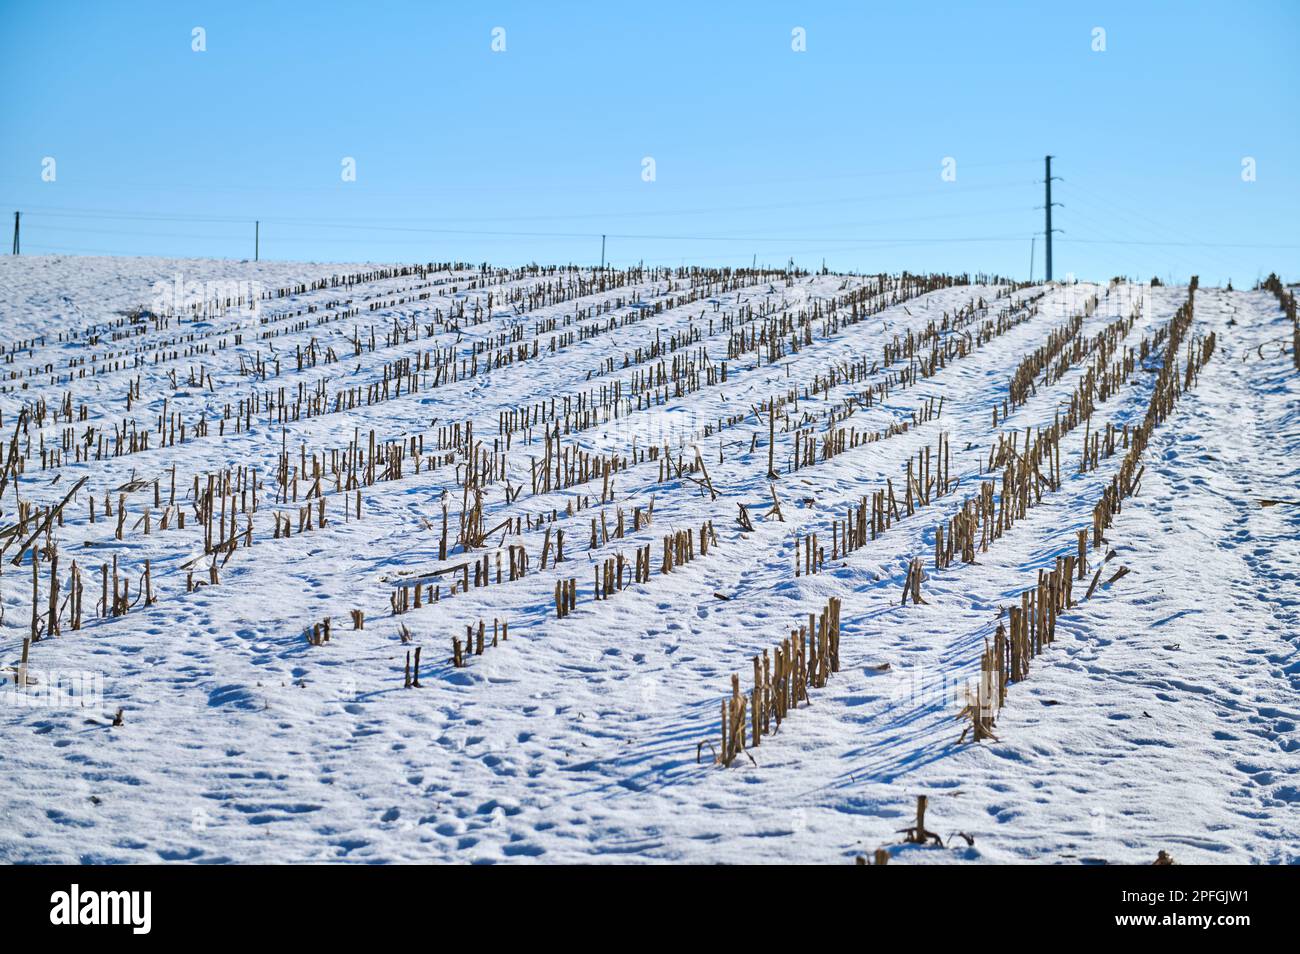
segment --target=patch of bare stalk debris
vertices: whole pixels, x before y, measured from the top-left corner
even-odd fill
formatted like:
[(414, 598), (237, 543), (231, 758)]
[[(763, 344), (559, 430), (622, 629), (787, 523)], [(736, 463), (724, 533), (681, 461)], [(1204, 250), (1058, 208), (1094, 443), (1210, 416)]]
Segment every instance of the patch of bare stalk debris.
[[(985, 638), (975, 689), (967, 688), (967, 701), (961, 715), (969, 722), (960, 739), (976, 741), (993, 738), (997, 714), (1005, 703), (1009, 684), (1028, 678), (1030, 661), (1055, 640), (1057, 619), (1076, 605), (1073, 582), (1087, 580), (1089, 543), (1094, 554), (1108, 545), (1107, 532), (1122, 509), (1123, 501), (1138, 493), (1144, 469), (1140, 460), (1156, 427), (1170, 415), (1182, 394), (1191, 389), (1215, 350), (1215, 333), (1188, 342), (1180, 370), (1180, 350), (1192, 324), (1197, 279), (1192, 277), (1187, 300), (1163, 330), (1165, 350), (1142, 424), (1130, 430), (1124, 429), (1124, 458), (1092, 509), (1092, 527), (1077, 530), (1066, 549), (1055, 557), (1051, 567), (1038, 569), (1035, 585), (1023, 591), (1018, 604), (1003, 608), (992, 642)], [(1097, 589), (1107, 564), (1116, 556), (1112, 549), (1097, 565), (1083, 599), (1089, 599)], [(1027, 479), (1020, 482), (1019, 512), (1022, 517), (1030, 499), (1025, 487)], [(1130, 571), (1122, 565), (1101, 585), (1110, 586)], [(1096, 468), (1097, 448), (1084, 443), (1084, 461), (1093, 456), (1092, 470)], [(1115, 449), (1108, 431), (1108, 454)]]
[[(1006, 398), (978, 413), (994, 432), (976, 467), (955, 473), (943, 395), (897, 403), (947, 369), (970, 367), (988, 346), (1038, 317), (1046, 292), (1007, 282), (889, 338), (870, 354), (849, 347), (795, 378), (789, 358), (830, 343), (850, 344), (851, 329), (923, 295), (979, 280), (966, 275), (868, 275), (804, 306), (776, 290), (807, 273), (750, 269), (498, 269), (434, 263), (337, 275), (263, 292), (266, 301), (330, 289), (332, 300), (222, 326), (197, 325), (249, 304), (237, 295), (196, 303), (180, 314), (136, 314), (57, 338), (84, 344), (87, 353), (59, 367), (44, 359), (45, 337), (1, 347), (0, 393), (14, 394), (34, 384), (59, 388), (62, 398), (26, 401), (0, 447), (0, 500), (16, 501), (9, 525), (0, 529), (0, 558), (30, 566), (31, 608), (14, 677), (25, 687), (31, 652), (42, 641), (253, 576), (254, 559), (354, 528), (392, 488), (445, 485), (417, 526), (428, 556), (395, 558), (377, 586), (372, 618), (386, 599), (406, 655), (398, 658), (403, 688), (422, 688), (418, 611), (483, 590), (470, 612), (436, 632), (437, 676), (510, 641), (509, 610), (480, 608), (488, 598), (537, 584), (536, 617), (581, 618), (577, 606), (623, 598), (711, 554), (720, 541), (711, 516), (733, 512), (741, 534), (755, 533), (758, 518), (780, 521), (802, 500), (788, 486), (915, 440), (914, 449), (880, 485), (828, 505), (778, 542), (780, 558), (802, 585), (825, 586), (827, 565), (849, 559), (917, 514), (933, 515), (933, 556), (907, 559), (900, 603), (923, 605), (927, 562), (937, 574), (972, 564), (1045, 500), (1059, 500), (1076, 473), (1101, 489), (1088, 527), (1074, 528), (983, 638), (978, 680), (966, 692), (961, 741), (992, 739), (1010, 686), (1028, 677), (1032, 660), (1056, 639), (1058, 618), (1126, 575), (1107, 536), (1126, 500), (1139, 493), (1147, 444), (1215, 351), (1215, 335), (1189, 340), (1197, 281), (1173, 319), (1136, 347), (1126, 344), (1139, 308), (1086, 335), (1100, 302), (1092, 294), (1021, 359), (1008, 378)], [(748, 658), (747, 687), (737, 672), (695, 757), (726, 767), (749, 760), (841, 670), (841, 596), (832, 596), (773, 645)], [(494, 409), (497, 425), (422, 417), (392, 435), (345, 424), (348, 414), (372, 407), (395, 417), (465, 381), (490, 390), (494, 370), (537, 365), (587, 343), (611, 346), (569, 393), (547, 393)], [(721, 394), (744, 375), (785, 364), (787, 377), (670, 442), (613, 426), (694, 395)], [(131, 466), (161, 449), (212, 447), (255, 431), (268, 439), (264, 460), (178, 472), (176, 464), (103, 481), (104, 467), (127, 456)], [(1144, 419), (1097, 422), (1100, 410), (1162, 355)], [(1081, 378), (1047, 426), (1006, 429), (1017, 411), (1079, 367)], [(313, 605), (291, 629), (316, 652), (329, 652), (338, 635)], [(67, 466), (85, 472), (48, 507), (23, 498), (37, 471), (57, 482)], [(175, 394), (147, 413), (140, 367), (165, 366)], [(1264, 282), (1291, 323), (1294, 360), (1300, 370), (1300, 327), (1293, 293), (1273, 274)], [(737, 458), (759, 476), (758, 501), (739, 502), (724, 484)], [(113, 541), (87, 542), (78, 560), (60, 552), (59, 533), (101, 524)], [(126, 411), (74, 403), (73, 384), (91, 379)], [(342, 425), (328, 441), (289, 440), (293, 424), (321, 419)], [(130, 545), (174, 540), (183, 557), (132, 562)], [(221, 352), (258, 342), (256, 358), (240, 353), (237, 382), (221, 381)], [(920, 795), (907, 843), (942, 843), (925, 825), (926, 798)], [(672, 505), (685, 494), (712, 508), (674, 527)], [(854, 414), (886, 408), (896, 419), (861, 427)], [(690, 307), (686, 325), (661, 331), (664, 312)], [(349, 607), (354, 635), (365, 639), (365, 608)], [(613, 345), (622, 331), (645, 336), (625, 350)], [(377, 316), (405, 304), (418, 306), (419, 315)], [(186, 391), (204, 398), (202, 409), (184, 410)], [(1122, 461), (1107, 483), (1099, 474), (1121, 452)], [(640, 479), (643, 497), (625, 491)]]

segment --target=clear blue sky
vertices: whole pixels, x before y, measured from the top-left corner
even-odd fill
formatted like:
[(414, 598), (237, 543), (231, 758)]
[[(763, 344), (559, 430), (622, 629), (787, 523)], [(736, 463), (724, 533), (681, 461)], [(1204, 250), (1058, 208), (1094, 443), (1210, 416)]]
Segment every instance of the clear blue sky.
[[(747, 264), (751, 261), (862, 270), (985, 270), (1028, 277), (1032, 234), (1040, 232), (1034, 273), (1042, 276), (1042, 155), (1057, 156), (1055, 273), (1096, 279), (1122, 274), (1250, 283), (1270, 269), (1300, 276), (1300, 122), (1300, 2), (1143, 3), (717, 3), (79, 2), (0, 0), (0, 211), (24, 210), (23, 251), (252, 257), (252, 220), (261, 219), (262, 257), (327, 261), (597, 262), (605, 232), (610, 262)], [(356, 182), (341, 181), (343, 157), (356, 160)], [(806, 52), (791, 50), (793, 28), (806, 30)], [(206, 52), (191, 50), (194, 27), (206, 30)], [(940, 178), (945, 156), (956, 160), (956, 181)], [(505, 28), (505, 52), (491, 50), (494, 27)], [(643, 157), (655, 159), (655, 182), (642, 181)], [(55, 158), (55, 182), (42, 181), (43, 158)], [(1244, 157), (1255, 159), (1256, 181), (1241, 180)], [(1093, 51), (1095, 27), (1105, 29), (1105, 52)]]

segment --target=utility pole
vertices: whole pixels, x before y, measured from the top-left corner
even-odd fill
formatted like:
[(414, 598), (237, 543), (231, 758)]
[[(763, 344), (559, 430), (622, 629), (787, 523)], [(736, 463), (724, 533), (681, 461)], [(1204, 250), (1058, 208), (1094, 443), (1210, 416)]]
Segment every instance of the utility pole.
[(255, 222), (255, 262), (259, 260), (260, 250), (260, 219)]
[(1045, 160), (1045, 241), (1046, 245), (1045, 258), (1045, 279), (1050, 282), (1052, 278), (1052, 235), (1054, 231), (1061, 231), (1052, 227), (1052, 209), (1054, 204), (1058, 206), (1062, 203), (1053, 203), (1051, 196), (1051, 182), (1055, 178), (1059, 181), (1060, 177), (1053, 177), (1051, 173), (1051, 155), (1046, 155)]
[(1036, 240), (1036, 236), (1031, 236), (1031, 253), (1029, 275), (1029, 280), (1032, 285), (1033, 268), (1034, 264)]
[(14, 228), (12, 250), (12, 255), (16, 256), (20, 254), (20, 221), (21, 213), (15, 210), (14, 217)]
[(602, 272), (605, 268), (606, 246), (606, 235), (602, 233), (601, 268)]

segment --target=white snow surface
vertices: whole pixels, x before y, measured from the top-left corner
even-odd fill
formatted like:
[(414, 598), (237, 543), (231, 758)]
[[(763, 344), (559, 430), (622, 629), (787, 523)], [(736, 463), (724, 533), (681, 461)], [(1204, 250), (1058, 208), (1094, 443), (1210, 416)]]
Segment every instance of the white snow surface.
[[(765, 302), (798, 313), (867, 279), (818, 275), (768, 280), (670, 309), (548, 353), (483, 374), (374, 405), (279, 425), (258, 419), (250, 430), (42, 472), (39, 450), (20, 479), (21, 499), (54, 505), (82, 475), (89, 478), (54, 531), (63, 573), (74, 558), (86, 568), (85, 624), (31, 646), (32, 672), (100, 672), (103, 701), (93, 706), (24, 701), (11, 676), (0, 700), (0, 860), (8, 862), (537, 862), (846, 863), (886, 846), (897, 863), (1149, 863), (1162, 848), (1184, 863), (1300, 862), (1300, 505), (1260, 506), (1260, 499), (1300, 500), (1300, 376), (1278, 343), (1290, 330), (1271, 293), (1199, 288), (1192, 334), (1217, 333), (1216, 355), (1151, 439), (1142, 486), (1106, 535), (1129, 574), (1061, 616), (1057, 639), (1011, 689), (993, 740), (963, 744), (954, 687), (973, 677), (999, 614), (1075, 537), (1120, 458), (1079, 476), (1080, 431), (1062, 442), (1064, 483), (973, 564), (933, 569), (934, 528), (977, 486), (995, 434), (1049, 423), (1080, 378), (1083, 361), (993, 427), (1015, 367), (1094, 292), (1101, 302), (1085, 334), (1143, 304), (1126, 346), (1168, 321), (1188, 289), (1123, 285), (953, 286), (902, 302), (769, 364), (751, 352), (730, 362), (729, 380), (564, 439), (606, 453), (646, 446), (667, 422), (693, 430), (740, 413), (747, 418), (697, 442), (719, 498), (646, 462), (617, 475), (609, 515), (654, 501), (654, 526), (587, 551), (593, 509), (564, 516), (577, 495), (599, 498), (602, 482), (531, 496), (528, 457), (541, 454), (540, 435), (507, 455), (518, 500), (489, 485), (487, 523), (559, 510), (567, 561), (540, 570), (541, 527), (507, 539), (529, 549), (530, 574), (392, 616), (389, 599), (397, 573), (437, 567), (441, 492), (461, 501), (450, 466), (365, 488), (363, 518), (343, 520), (341, 497), (330, 494), (327, 527), (272, 540), (273, 484), (280, 448), (338, 449), (373, 429), (385, 441), (468, 420), (490, 448), (501, 411), (632, 379), (623, 355), (695, 324), (714, 363), (727, 357), (721, 316)], [(193, 421), (257, 390), (364, 386), (382, 380), (384, 364), (437, 344), (467, 359), (475, 342), (519, 324), (530, 343), (535, 323), (606, 299), (624, 301), (587, 325), (632, 313), (631, 295), (653, 304), (669, 295), (667, 277), (515, 314), (497, 281), (467, 290), (478, 269), (430, 274), (430, 298), (393, 304), (418, 278), (391, 279), (263, 301), (262, 319), (234, 314), (147, 331), (116, 346), (132, 348), (198, 333), (212, 351), (64, 382), (69, 363), (106, 349), (57, 334), (111, 322), (151, 301), (154, 281), (256, 280), (270, 288), (363, 270), (368, 266), (25, 256), (0, 259), (3, 441), (24, 405), (72, 398), (109, 432), (134, 415), (146, 428), (166, 407)], [(791, 473), (792, 432), (776, 435), (784, 521), (768, 520), (767, 427), (750, 406), (799, 385), (799, 413), (820, 414), (856, 387), (803, 397), (812, 377), (851, 357), (879, 361), (886, 341), (982, 298), (990, 313), (1043, 292), (1037, 315), (848, 422), (878, 429), (943, 395), (939, 419)], [(264, 481), (252, 548), (236, 550), (217, 584), (186, 592), (184, 564), (204, 552), (199, 523), (146, 535), (130, 527), (153, 503), (152, 489), (131, 494), (126, 538), (114, 539), (115, 517), (88, 523), (87, 505), (135, 477), (166, 480), (174, 464), (181, 496), (197, 474), (252, 464)], [(732, 672), (749, 688), (752, 656), (774, 646), (833, 595), (843, 599), (842, 669), (774, 734), (726, 769), (711, 762)], [(949, 434), (959, 489), (846, 557), (831, 560), (828, 520), (891, 479), (941, 432)], [(487, 321), (356, 356), (343, 339), (444, 313), (457, 301), (485, 307), (488, 290), (497, 296)], [(97, 619), (98, 566), (116, 555), (134, 572), (149, 558), (158, 602), (117, 618)], [(32, 612), (30, 563), (14, 566), (3, 555), (0, 667), (17, 665)], [(592, 560), (653, 542), (655, 574), (605, 601), (592, 600)], [(661, 535), (714, 520), (717, 548), (668, 575), (658, 573)], [(508, 619), (510, 640), (453, 668), (449, 643), (468, 623)], [(1153, 374), (1139, 370), (1093, 421), (1138, 422), (1145, 412)], [(792, 539), (802, 528), (817, 529), (828, 551), (825, 573), (793, 577)], [(919, 794), (945, 847), (903, 845)], [(926, 557), (925, 605), (899, 604), (908, 559)], [(293, 352), (314, 339), (343, 353), (341, 362), (295, 371)], [(255, 382), (240, 370), (273, 346), (282, 375)], [(577, 577), (577, 611), (555, 618), (555, 581)], [(421, 689), (403, 688), (406, 654), (422, 646)], [(354, 319), (317, 324), (344, 297), (362, 309)], [(311, 647), (303, 629), (329, 615), (333, 639)], [(68, 424), (47, 422), (29, 436), (53, 448)], [(0, 527), (17, 522), (13, 489), (0, 503)], [(756, 516), (753, 533), (736, 524), (738, 502)], [(127, 383), (139, 376), (141, 396), (126, 410)], [(308, 324), (265, 341), (259, 330)], [(186, 385), (201, 365), (213, 387)], [(15, 352), (15, 343), (44, 334), (45, 344)], [(352, 630), (349, 610), (365, 610), (365, 629)], [(532, 288), (544, 275), (505, 282)]]

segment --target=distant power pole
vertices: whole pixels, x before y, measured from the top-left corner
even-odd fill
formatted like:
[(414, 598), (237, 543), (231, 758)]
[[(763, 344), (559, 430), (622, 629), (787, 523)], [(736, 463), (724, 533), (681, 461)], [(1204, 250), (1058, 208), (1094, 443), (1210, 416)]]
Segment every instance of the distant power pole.
[(606, 243), (606, 235), (602, 234), (601, 268), (602, 272), (605, 267)]
[(20, 254), (20, 221), (21, 213), (15, 210), (14, 217), (14, 227), (12, 249), (12, 255), (16, 256)]
[[(1045, 265), (1045, 281), (1051, 281), (1053, 269), (1052, 246), (1052, 235), (1054, 231), (1052, 224), (1052, 209), (1054, 204), (1051, 197), (1051, 182), (1056, 178), (1059, 182), (1060, 177), (1052, 177), (1051, 171), (1051, 155), (1046, 155), (1045, 160)], [(1061, 205), (1059, 202), (1054, 205)]]
[(260, 250), (260, 220), (255, 221), (255, 262), (259, 260)]
[(1032, 285), (1033, 279), (1033, 271), (1035, 255), (1036, 236), (1031, 236), (1031, 253), (1029, 275), (1029, 280)]

